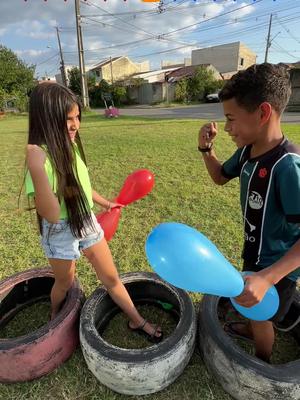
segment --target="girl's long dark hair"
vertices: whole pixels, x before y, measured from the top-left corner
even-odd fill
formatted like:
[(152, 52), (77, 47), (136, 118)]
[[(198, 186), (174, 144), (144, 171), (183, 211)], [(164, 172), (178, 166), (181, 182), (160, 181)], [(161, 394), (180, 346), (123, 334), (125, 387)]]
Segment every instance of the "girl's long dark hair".
[[(91, 213), (86, 196), (80, 184), (78, 177), (75, 160), (75, 150), (69, 135), (67, 127), (67, 117), (76, 104), (79, 109), (79, 118), (81, 121), (81, 109), (79, 101), (72, 91), (60, 84), (47, 82), (37, 85), (31, 94), (29, 105), (29, 129), (28, 144), (34, 144), (40, 146), (46, 146), (47, 154), (57, 178), (57, 183), (56, 194), (60, 202), (64, 198), (67, 211), (70, 228), (73, 234), (77, 237), (81, 237), (85, 230), (85, 226), (94, 227)], [(86, 165), (86, 160), (80, 138), (77, 132), (75, 141), (78, 147), (81, 157)]]

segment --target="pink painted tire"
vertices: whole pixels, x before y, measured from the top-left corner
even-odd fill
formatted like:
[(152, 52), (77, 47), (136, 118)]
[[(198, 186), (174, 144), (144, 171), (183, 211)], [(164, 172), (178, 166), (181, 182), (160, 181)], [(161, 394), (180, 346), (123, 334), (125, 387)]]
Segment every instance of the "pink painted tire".
[[(55, 318), (45, 325), (30, 334), (10, 339), (0, 339), (0, 382), (9, 383), (33, 380), (51, 372), (69, 358), (79, 344), (79, 315), (84, 300), (84, 296), (77, 279), (75, 279), (61, 310)], [(18, 273), (0, 282), (0, 329), (20, 311), (31, 304), (48, 299), (54, 280), (52, 270), (48, 267), (40, 269), (33, 269)]]

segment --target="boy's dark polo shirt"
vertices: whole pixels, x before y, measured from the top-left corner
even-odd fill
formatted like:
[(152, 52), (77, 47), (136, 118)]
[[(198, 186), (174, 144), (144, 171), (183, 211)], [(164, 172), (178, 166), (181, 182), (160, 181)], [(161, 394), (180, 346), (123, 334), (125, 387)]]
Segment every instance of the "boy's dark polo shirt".
[[(263, 267), (270, 266), (284, 255), (300, 237), (300, 147), (293, 144), (285, 138), (279, 145), (259, 157), (250, 159), (251, 146), (246, 146), (237, 150), (230, 159), (225, 162), (222, 167), (222, 175), (229, 179), (240, 176), (240, 199), (244, 222), (244, 231), (245, 237), (242, 257), (248, 262)], [(295, 281), (300, 275), (300, 267), (287, 276)]]

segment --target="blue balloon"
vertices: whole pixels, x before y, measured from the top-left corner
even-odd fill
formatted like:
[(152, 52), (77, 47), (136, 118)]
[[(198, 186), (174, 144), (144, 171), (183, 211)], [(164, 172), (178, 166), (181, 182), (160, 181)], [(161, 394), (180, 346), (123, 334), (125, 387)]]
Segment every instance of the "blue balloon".
[(236, 297), (243, 291), (244, 285), (243, 279), (241, 275), (226, 259), (219, 251), (213, 243), (202, 234), (195, 229), (184, 224), (173, 222), (169, 222), (160, 224), (154, 228), (147, 238), (145, 247), (148, 260), (155, 272), (162, 278), (175, 286), (189, 291), (198, 292), (228, 297)]
[[(271, 318), (276, 313), (279, 306), (279, 298), (278, 293), (275, 287), (271, 286), (266, 293), (262, 300), (257, 304), (251, 307), (244, 307), (236, 303), (236, 301), (232, 298), (230, 299), (233, 305), (239, 313), (243, 315), (243, 316), (252, 320), (261, 321), (265, 321)], [(250, 275), (254, 272), (246, 271), (241, 274), (244, 275)]]

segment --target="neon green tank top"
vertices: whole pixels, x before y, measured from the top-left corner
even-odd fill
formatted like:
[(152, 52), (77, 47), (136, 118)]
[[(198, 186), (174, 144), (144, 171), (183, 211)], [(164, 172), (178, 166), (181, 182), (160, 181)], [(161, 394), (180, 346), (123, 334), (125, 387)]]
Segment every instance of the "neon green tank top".
[[(83, 161), (80, 156), (79, 151), (76, 145), (74, 145), (75, 149), (75, 159), (79, 181), (81, 185), (87, 199), (90, 209), (92, 209), (94, 204), (92, 198), (92, 189), (89, 176), (87, 167)], [(56, 195), (57, 192), (57, 178), (49, 158), (47, 156), (45, 163), (45, 168), (51, 188)], [(33, 198), (35, 191), (31, 176), (29, 171), (27, 171), (25, 181), (25, 190), (27, 195)], [(59, 219), (67, 219), (68, 217), (67, 210), (65, 205), (65, 201), (62, 199), (60, 203), (60, 214)]]

